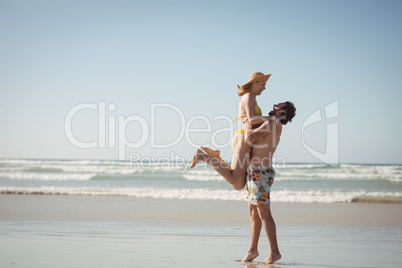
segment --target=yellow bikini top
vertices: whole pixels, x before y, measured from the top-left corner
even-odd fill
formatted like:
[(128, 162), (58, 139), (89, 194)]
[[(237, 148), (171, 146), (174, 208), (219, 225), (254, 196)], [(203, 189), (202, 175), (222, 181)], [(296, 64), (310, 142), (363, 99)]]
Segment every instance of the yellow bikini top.
[(259, 108), (258, 104), (256, 104), (255, 109), (256, 115), (258, 116), (262, 116), (262, 111), (260, 107)]
[[(255, 112), (257, 116), (262, 116), (262, 111), (260, 107), (259, 107), (257, 103), (255, 107)], [(241, 115), (236, 119), (232, 121), (234, 122), (242, 118), (242, 115)]]

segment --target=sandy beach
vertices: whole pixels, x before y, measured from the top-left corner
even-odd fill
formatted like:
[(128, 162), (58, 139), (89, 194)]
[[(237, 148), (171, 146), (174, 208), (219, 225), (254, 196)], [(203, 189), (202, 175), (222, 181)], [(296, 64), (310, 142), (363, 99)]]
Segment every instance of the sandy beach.
[[(159, 266), (190, 267), (262, 267), (255, 262), (246, 264), (235, 261), (242, 258), (248, 248), (249, 238), (249, 226), (246, 202), (234, 201), (216, 201), (149, 199), (118, 197), (18, 195), (0, 195), (1, 254), (0, 261), (1, 267), (80, 267), (97, 266), (112, 267), (120, 266), (129, 267), (155, 267)], [(272, 204), (273, 214), (277, 224), (279, 244), (283, 257), (274, 267), (286, 267), (290, 265), (301, 267), (399, 267), (402, 242), (402, 204), (345, 203), (335, 204), (311, 203), (279, 203)], [(260, 242), (260, 256), (255, 261), (262, 261), (269, 252), (268, 241), (262, 231)]]
[[(1, 35), (0, 52), (0, 120), (2, 128), (0, 135), (0, 268), (117, 267), (263, 268), (261, 261), (277, 260), (273, 268), (402, 268), (402, 124), (397, 120), (401, 101), (402, 45), (402, 0), (308, 1), (126, 1), (26, 1), (0, 0)], [(258, 241), (259, 220), (253, 221), (252, 246), (248, 203), (245, 199), (251, 196), (259, 202), (270, 201), (278, 243), (271, 237), (271, 249), (265, 230), (273, 234), (273, 223), (267, 210), (258, 212), (265, 224)], [(246, 256), (254, 259), (247, 263), (240, 262)]]
[[(176, 199), (150, 199), (118, 197), (62, 196), (28, 195), (0, 195), (0, 210), (1, 220), (72, 221), (105, 221), (149, 223), (159, 222), (181, 224), (245, 225), (249, 224), (247, 203), (243, 201), (182, 200)], [(272, 204), (271, 209), (277, 224), (294, 225), (360, 226), (369, 226), (402, 228), (402, 204), (350, 203), (337, 203), (333, 204), (317, 203), (295, 203), (279, 202)]]

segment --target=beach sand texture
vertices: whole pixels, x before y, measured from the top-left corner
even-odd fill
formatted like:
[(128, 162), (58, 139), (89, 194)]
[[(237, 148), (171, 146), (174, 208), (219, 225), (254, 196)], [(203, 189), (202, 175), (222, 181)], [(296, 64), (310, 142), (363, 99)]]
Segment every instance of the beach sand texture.
[[(269, 251), (268, 241), (263, 231), (260, 240), (259, 257), (252, 263), (235, 262), (244, 256), (249, 244), (250, 235), (246, 201), (211, 201), (114, 197), (19, 195), (0, 195), (0, 234), (2, 242), (0, 246), (0, 267), (7, 267), (160, 267), (265, 267), (257, 264), (265, 258)], [(399, 267), (402, 262), (401, 250), (402, 246), (402, 204), (339, 203), (331, 204), (315, 203), (293, 203), (279, 202), (272, 204), (272, 211), (277, 224), (278, 240), (283, 258), (272, 267)]]

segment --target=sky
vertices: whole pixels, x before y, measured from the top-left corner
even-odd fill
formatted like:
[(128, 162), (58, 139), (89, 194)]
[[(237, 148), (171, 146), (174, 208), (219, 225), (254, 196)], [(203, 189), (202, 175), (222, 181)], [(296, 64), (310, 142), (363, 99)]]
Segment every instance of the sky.
[(120, 1), (56, 1), (0, 0), (0, 125), (0, 158), (147, 160), (188, 160), (201, 144), (219, 149), (225, 158), (231, 159), (231, 139), (238, 124), (230, 122), (238, 116), (240, 98), (237, 94), (237, 85), (246, 83), (250, 74), (256, 71), (272, 74), (262, 95), (256, 98), (264, 114), (268, 114), (273, 104), (291, 100), (298, 109), (293, 122), (285, 126), (276, 155), (276, 162), (355, 163), (402, 164), (402, 126), (400, 118), (402, 59), (402, 1), (381, 0), (293, 1), (276, 0), (254, 1)]

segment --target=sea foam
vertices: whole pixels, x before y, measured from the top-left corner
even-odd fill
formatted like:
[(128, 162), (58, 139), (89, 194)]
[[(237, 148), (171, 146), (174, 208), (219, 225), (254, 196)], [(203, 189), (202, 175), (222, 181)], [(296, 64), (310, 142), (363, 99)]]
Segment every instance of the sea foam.
[[(68, 195), (77, 196), (81, 195), (88, 196), (121, 196), (141, 198), (172, 199), (214, 200), (230, 200), (235, 201), (246, 200), (246, 191), (226, 190), (196, 189), (177, 189), (141, 188), (111, 188), (89, 187), (55, 187), (0, 187), (0, 194), (33, 195)], [(311, 203), (339, 203), (362, 202), (369, 200), (373, 202), (384, 202), (385, 200), (402, 203), (402, 196), (400, 193), (366, 192), (350, 192), (346, 193), (340, 192), (310, 191), (295, 191), (281, 190), (279, 191), (272, 191), (271, 196), (272, 202), (288, 202)]]

